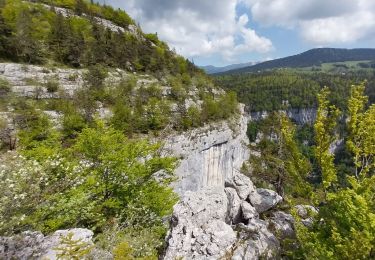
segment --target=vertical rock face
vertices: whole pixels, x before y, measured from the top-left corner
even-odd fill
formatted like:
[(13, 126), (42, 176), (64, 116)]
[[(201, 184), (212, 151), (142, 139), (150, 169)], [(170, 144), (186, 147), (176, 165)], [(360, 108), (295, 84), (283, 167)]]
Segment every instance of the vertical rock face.
[(241, 116), (232, 124), (227, 122), (217, 123), (179, 135), (173, 136), (166, 140), (164, 150), (166, 154), (180, 158), (180, 164), (175, 172), (178, 178), (174, 185), (175, 191), (181, 196), (181, 201), (175, 205), (172, 218), (170, 231), (166, 239), (168, 246), (163, 258), (168, 260), (181, 259), (230, 259), (234, 260), (271, 259), (277, 258), (280, 250), (280, 243), (274, 234), (270, 231), (269, 226), (282, 231), (289, 236), (293, 231), (292, 222), (281, 213), (275, 215), (275, 219), (272, 223), (261, 219), (262, 213), (273, 209), (282, 199), (276, 192), (264, 189), (257, 189), (249, 178), (239, 173), (240, 169), (249, 156), (247, 133), (247, 118), (242, 110)]
[[(317, 108), (302, 108), (298, 109), (288, 109), (286, 112), (287, 116), (293, 121), (297, 123), (299, 125), (310, 124), (314, 123), (316, 116), (317, 112)], [(266, 111), (262, 111), (258, 112), (254, 112), (250, 113), (250, 120), (258, 121), (258, 120), (266, 118), (268, 116), (268, 112)]]
[(247, 119), (243, 111), (243, 107), (241, 107), (241, 115), (232, 122), (224, 122), (214, 123), (201, 128), (192, 130), (180, 135), (171, 136), (165, 142), (164, 151), (166, 154), (174, 156), (181, 159), (180, 163), (175, 172), (178, 178), (174, 185), (175, 191), (182, 196), (186, 191), (197, 191), (205, 187), (224, 187), (224, 182), (226, 178), (230, 178), (240, 170), (244, 161), (248, 159), (249, 154), (247, 146), (248, 140), (246, 135), (247, 125)]

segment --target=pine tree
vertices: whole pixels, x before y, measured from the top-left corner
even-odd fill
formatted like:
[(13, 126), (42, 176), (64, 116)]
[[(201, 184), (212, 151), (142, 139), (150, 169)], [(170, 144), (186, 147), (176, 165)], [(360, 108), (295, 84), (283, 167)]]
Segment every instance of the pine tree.
[(75, 8), (74, 10), (76, 14), (80, 16), (84, 13), (87, 13), (88, 10), (87, 5), (83, 0), (76, 0)]
[(53, 52), (56, 60), (62, 63), (64, 63), (67, 59), (68, 54), (69, 56), (69, 51), (67, 47), (68, 42), (70, 39), (70, 31), (67, 24), (66, 20), (62, 14), (58, 12), (53, 23), (51, 27), (51, 30), (49, 38), (49, 44), (51, 52)]
[(42, 43), (35, 39), (32, 34), (33, 32), (33, 26), (32, 17), (28, 9), (22, 10), (17, 19), (16, 28), (16, 32), (12, 42), (16, 49), (16, 53), (19, 59), (26, 62), (31, 63), (42, 63), (44, 59), (43, 51), (42, 47)]
[[(11, 28), (6, 24), (2, 15), (1, 8), (0, 10), (0, 57), (8, 58), (12, 56), (12, 50), (11, 46), (10, 41), (12, 34)], [(2, 7), (0, 3), (0, 8)], [(1, 4), (1, 0), (0, 2)]]
[(84, 38), (81, 32), (74, 32), (68, 20), (61, 14), (57, 14), (54, 22), (52, 26), (49, 38), (49, 44), (51, 52), (54, 53), (55, 59), (60, 62), (66, 64), (76, 67), (79, 67), (81, 62), (81, 57), (84, 50), (85, 43)]

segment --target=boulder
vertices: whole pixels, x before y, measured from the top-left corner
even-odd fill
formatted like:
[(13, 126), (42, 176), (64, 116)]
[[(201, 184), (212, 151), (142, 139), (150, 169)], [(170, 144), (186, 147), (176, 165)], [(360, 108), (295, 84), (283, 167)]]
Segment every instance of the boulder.
[(246, 201), (242, 201), (241, 203), (242, 215), (243, 220), (247, 220), (260, 217), (259, 216), (259, 215), (255, 208), (250, 204)]
[(241, 201), (235, 189), (233, 188), (228, 187), (224, 189), (227, 196), (228, 202), (228, 218), (227, 222), (232, 224), (236, 224), (240, 222), (242, 219), (241, 205)]
[(295, 237), (294, 224), (295, 221), (292, 215), (286, 213), (281, 211), (275, 211), (277, 212), (272, 212), (269, 220), (268, 221), (268, 229), (278, 236), (278, 238), (282, 239), (289, 238), (293, 238)]
[(295, 208), (299, 217), (301, 217), (301, 222), (307, 227), (311, 227), (313, 223), (314, 219), (313, 220), (314, 215), (318, 214), (318, 210), (314, 207), (310, 205), (296, 205)]
[(299, 217), (302, 217), (300, 218), (304, 219), (308, 218), (318, 213), (318, 210), (314, 207), (310, 205), (296, 205), (295, 208)]
[(282, 201), (282, 197), (280, 196), (274, 191), (266, 189), (259, 188), (255, 190), (257, 191), (249, 195), (250, 203), (254, 206), (258, 213), (262, 213), (274, 207), (280, 202)]
[(250, 178), (242, 174), (237, 174), (232, 177), (234, 178), (225, 181), (225, 186), (234, 188), (237, 192), (237, 193), (241, 200), (245, 200), (247, 199), (249, 195), (253, 194), (256, 190)]
[(238, 225), (238, 229), (240, 229), (238, 236), (238, 240), (233, 250), (231, 260), (242, 260), (265, 259), (277, 259), (277, 256), (280, 249), (280, 244), (276, 237), (267, 229), (267, 226), (265, 221), (258, 219), (251, 219), (247, 225), (242, 224)]

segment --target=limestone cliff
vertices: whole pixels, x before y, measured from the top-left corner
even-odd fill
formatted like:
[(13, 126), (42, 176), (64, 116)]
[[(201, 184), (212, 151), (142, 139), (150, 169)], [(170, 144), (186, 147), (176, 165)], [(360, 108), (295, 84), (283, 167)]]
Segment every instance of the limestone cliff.
[[(315, 120), (317, 111), (316, 108), (302, 108), (300, 109), (288, 109), (286, 112), (287, 116), (294, 122), (299, 125), (310, 124), (312, 124)], [(263, 111), (259, 112), (253, 112), (249, 114), (249, 120), (253, 120), (255, 121), (259, 120), (268, 116), (268, 112), (266, 111)]]
[(187, 191), (197, 191), (205, 187), (214, 187), (216, 186), (223, 187), (225, 178), (230, 178), (239, 171), (243, 164), (248, 159), (249, 153), (247, 146), (248, 140), (246, 135), (247, 125), (247, 118), (244, 113), (243, 106), (240, 107), (241, 114), (230, 122), (228, 121), (213, 123), (202, 128), (194, 129), (185, 133), (171, 136), (165, 141), (164, 150), (165, 154), (171, 155), (181, 159), (175, 173), (178, 179), (174, 184), (175, 191), (182, 196)]

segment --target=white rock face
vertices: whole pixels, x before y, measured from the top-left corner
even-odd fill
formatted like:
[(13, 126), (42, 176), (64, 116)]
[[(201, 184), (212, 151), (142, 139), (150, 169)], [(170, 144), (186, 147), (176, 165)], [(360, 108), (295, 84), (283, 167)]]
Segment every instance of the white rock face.
[(230, 226), (225, 223), (227, 212), (227, 208), (228, 200), (224, 190), (211, 188), (195, 192), (186, 192), (184, 197), (174, 208), (174, 212), (172, 218), (172, 230), (168, 242), (169, 246), (164, 259), (175, 259), (181, 257), (188, 257), (188, 259), (204, 259), (203, 257), (207, 257), (206, 259), (217, 259), (225, 253), (236, 240), (236, 235)]
[(49, 236), (45, 236), (39, 232), (32, 232), (28, 231), (12, 237), (0, 237), (0, 259), (18, 259), (22, 260), (33, 259), (44, 259), (55, 260), (59, 252), (55, 249), (64, 247), (61, 241), (61, 237), (67, 237), (71, 232), (73, 241), (77, 241), (84, 242), (88, 246), (93, 245), (92, 239), (93, 237), (93, 232), (87, 229), (75, 228), (77, 229), (59, 230)]
[[(293, 121), (300, 125), (306, 124), (310, 124), (314, 123), (316, 116), (317, 112), (316, 108), (303, 108), (299, 109), (288, 109), (286, 112), (287, 116)], [(266, 118), (268, 116), (268, 112), (266, 111), (262, 111), (258, 112), (254, 112), (250, 113), (250, 120), (254, 120), (255, 121)]]
[[(246, 200), (250, 200), (258, 192), (255, 190), (249, 193), (245, 200), (241, 199), (238, 193), (246, 189), (238, 189), (234, 180), (228, 180), (227, 183), (232, 183), (234, 187), (212, 187), (204, 188), (196, 192), (187, 191), (181, 201), (175, 206), (171, 222), (171, 229), (167, 238), (168, 247), (165, 254), (164, 259), (170, 260), (179, 259), (239, 259), (243, 260), (258, 259), (261, 257), (268, 259), (272, 259), (277, 254), (279, 247), (279, 243), (275, 236), (267, 229), (267, 222), (259, 219), (259, 212)], [(252, 182), (245, 176), (234, 176), (236, 180), (243, 180), (248, 186), (247, 191), (253, 188)]]
[(259, 215), (255, 208), (249, 203), (246, 201), (242, 201), (241, 204), (242, 213), (242, 217), (244, 220), (248, 220), (252, 219), (260, 217), (259, 216)]
[[(55, 68), (51, 69), (41, 66), (12, 63), (0, 63), (0, 78), (7, 80), (11, 86), (12, 92), (19, 96), (45, 98), (58, 98), (61, 94), (62, 91), (64, 95), (73, 96), (74, 91), (82, 87), (84, 83), (83, 75), (88, 71), (84, 69), (67, 69)], [(105, 81), (110, 85), (119, 82), (122, 77), (128, 74), (124, 71), (119, 69), (109, 73)], [(49, 93), (44, 85), (51, 80), (56, 81), (59, 86), (59, 90), (54, 93)]]
[(197, 191), (206, 187), (224, 187), (225, 179), (230, 178), (238, 173), (244, 162), (248, 159), (249, 153), (247, 146), (248, 140), (246, 135), (247, 125), (247, 119), (243, 112), (243, 107), (241, 107), (242, 114), (231, 127), (229, 122), (220, 122), (211, 124), (204, 127), (192, 130), (180, 135), (175, 135), (170, 137), (165, 141), (164, 150), (165, 154), (181, 158), (180, 163), (175, 172), (178, 178), (174, 185), (174, 189), (178, 194), (182, 195), (187, 191)]
[(240, 225), (237, 227), (241, 230), (237, 233), (239, 237), (235, 248), (232, 253), (231, 260), (244, 260), (267, 259), (279, 259), (278, 255), (278, 251), (280, 247), (280, 244), (276, 237), (267, 229), (267, 226), (265, 221), (258, 219), (251, 219), (247, 225)]

